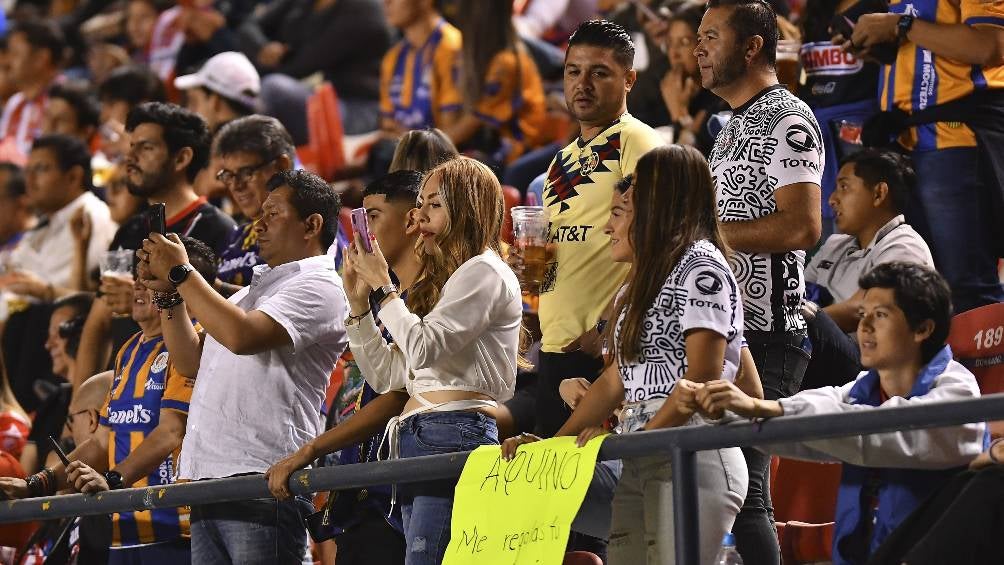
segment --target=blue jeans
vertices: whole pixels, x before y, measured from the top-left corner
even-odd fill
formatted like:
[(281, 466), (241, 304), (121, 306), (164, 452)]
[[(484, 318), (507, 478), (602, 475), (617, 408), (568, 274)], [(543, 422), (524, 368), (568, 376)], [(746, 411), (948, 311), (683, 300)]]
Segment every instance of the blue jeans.
[[(753, 448), (742, 448), (748, 470), (748, 487), (745, 501), (733, 527), (738, 549), (746, 565), (777, 565), (781, 562), (769, 486), (769, 474), (770, 456)], [(800, 332), (782, 333), (746, 331), (745, 335), (750, 351), (760, 375), (766, 399), (771, 400), (788, 397), (798, 392), (810, 357), (806, 349), (808, 340), (806, 334)]]
[(137, 547), (117, 548), (110, 549), (108, 555), (108, 565), (185, 565), (191, 563), (191, 545), (189, 539), (179, 539), (174, 541)]
[[(403, 485), (400, 489), (403, 496), (402, 513), (407, 551), (405, 565), (438, 565), (442, 561), (449, 542), (454, 490), (456, 479)], [(424, 413), (408, 418), (401, 424), (400, 437), (400, 453), (402, 458), (468, 451), (483, 445), (499, 444), (496, 421), (479, 412), (465, 411)]]
[(1004, 301), (1004, 293), (997, 274), (997, 259), (992, 240), (992, 207), (985, 182), (979, 174), (978, 150), (974, 148), (951, 148), (934, 151), (916, 151), (911, 154), (916, 173), (917, 185), (910, 208), (907, 212), (907, 220), (924, 238), (929, 245), (937, 268), (950, 284), (955, 312), (959, 313), (984, 305)]
[(192, 562), (200, 564), (283, 565), (298, 565), (303, 563), (307, 545), (307, 534), (303, 518), (313, 511), (313, 506), (307, 497), (298, 496), (281, 502), (268, 498), (192, 506), (191, 519), (191, 548)]

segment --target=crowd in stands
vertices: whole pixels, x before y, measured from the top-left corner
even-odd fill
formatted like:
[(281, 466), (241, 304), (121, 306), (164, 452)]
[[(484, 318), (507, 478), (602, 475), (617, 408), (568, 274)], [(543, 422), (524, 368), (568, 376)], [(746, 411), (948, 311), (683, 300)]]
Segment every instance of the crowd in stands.
[[(273, 497), (53, 520), (33, 525), (0, 525), (0, 563), (439, 564), (449, 543), (456, 479), (353, 489), (311, 497), (291, 493), (290, 478), (299, 469), (459, 452), (496, 444), (506, 459), (540, 439), (573, 435), (580, 446), (598, 435), (965, 400), (989, 391), (948, 346), (952, 316), (1004, 302), (1000, 262), (1004, 232), (1004, 1), (988, 0), (208, 0), (15, 0), (0, 11), (0, 477), (3, 497), (20, 499), (252, 475), (266, 482)], [(995, 534), (1004, 531), (1004, 441), (984, 422), (697, 453), (699, 516), (674, 515), (672, 462), (663, 454), (600, 463), (570, 532), (566, 549), (612, 565), (675, 564), (677, 521), (698, 521), (701, 563), (708, 563), (731, 531), (746, 565), (781, 565), (783, 550), (772, 501), (772, 463), (779, 457), (841, 464), (829, 559), (840, 565), (1000, 563)], [(514, 237), (514, 206), (547, 215), (546, 241), (535, 248)]]

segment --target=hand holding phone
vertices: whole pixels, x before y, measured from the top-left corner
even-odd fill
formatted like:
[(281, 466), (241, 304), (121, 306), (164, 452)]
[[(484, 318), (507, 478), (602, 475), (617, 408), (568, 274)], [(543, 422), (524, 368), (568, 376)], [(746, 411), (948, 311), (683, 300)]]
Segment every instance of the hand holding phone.
[(166, 235), (166, 220), (165, 216), (166, 212), (166, 205), (163, 203), (155, 203), (147, 210), (148, 218), (148, 223), (149, 233), (158, 233), (162, 235)]
[(370, 253), (373, 251), (370, 236), (367, 213), (365, 208), (361, 207), (352, 210), (350, 215), (353, 232), (358, 235), (362, 241), (363, 246), (366, 252)]
[(50, 435), (48, 438), (55, 452), (65, 467), (69, 466), (70, 461), (65, 453), (62, 449), (57, 441)]

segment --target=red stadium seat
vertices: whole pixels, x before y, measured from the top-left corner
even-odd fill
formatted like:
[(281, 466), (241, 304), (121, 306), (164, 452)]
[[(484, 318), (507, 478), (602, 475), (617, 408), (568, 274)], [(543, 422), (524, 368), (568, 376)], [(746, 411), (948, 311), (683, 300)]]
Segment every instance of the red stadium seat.
[(323, 83), (307, 101), (308, 131), (308, 145), (297, 149), (298, 155), (305, 166), (327, 180), (331, 180), (345, 165), (344, 134), (338, 102), (337, 94), (331, 83)]
[(809, 462), (775, 457), (776, 468), (772, 460), (771, 491), (783, 563), (787, 565), (830, 560), (836, 502), (842, 466), (838, 464)]
[(505, 206), (505, 213), (502, 231), (502, 239), (507, 243), (512, 244), (514, 240), (513, 237), (513, 231), (511, 215), (511, 208), (521, 205), (522, 201), (522, 196), (518, 189), (510, 186), (503, 186), (503, 194)]
[[(36, 522), (26, 522), (24, 523), (12, 523), (0, 525), (0, 546), (13, 547), (20, 549), (24, 547), (38, 526)], [(5, 451), (0, 451), (0, 476), (7, 477), (25, 478), (26, 474), (17, 459)]]
[[(982, 394), (990, 394), (1004, 392), (1004, 302), (985, 306), (956, 315), (953, 319), (948, 341), (957, 360), (968, 368), (976, 376)], [(1004, 422), (991, 422), (991, 432), (995, 438), (1004, 436)]]
[(565, 554), (563, 562), (563, 565), (603, 565), (602, 560), (596, 555), (590, 552), (580, 551), (573, 551)]

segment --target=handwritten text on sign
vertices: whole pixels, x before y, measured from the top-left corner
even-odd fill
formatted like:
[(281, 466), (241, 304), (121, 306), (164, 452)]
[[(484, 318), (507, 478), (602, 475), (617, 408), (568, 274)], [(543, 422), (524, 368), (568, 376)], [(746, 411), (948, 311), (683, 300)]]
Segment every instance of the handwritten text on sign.
[(575, 446), (573, 437), (563, 437), (522, 445), (512, 461), (502, 460), (499, 446), (482, 446), (472, 453), (466, 463), (457, 486), (451, 526), (451, 538), (443, 565), (475, 563), (479, 565), (553, 564), (562, 562), (571, 524), (581, 504), (593, 475), (597, 454), (603, 438), (596, 438), (582, 448)]

